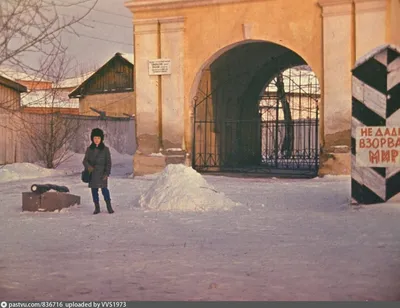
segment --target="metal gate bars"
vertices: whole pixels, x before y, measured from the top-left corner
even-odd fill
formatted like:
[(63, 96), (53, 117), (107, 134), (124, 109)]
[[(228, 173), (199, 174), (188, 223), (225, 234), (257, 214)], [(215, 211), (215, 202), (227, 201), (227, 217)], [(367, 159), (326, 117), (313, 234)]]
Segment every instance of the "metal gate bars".
[(313, 73), (301, 67), (290, 69), (278, 74), (269, 84), (257, 102), (251, 101), (246, 98), (241, 98), (234, 101), (229, 95), (229, 87), (233, 84), (227, 84), (220, 86), (212, 91), (204, 90), (201, 99), (196, 98), (194, 102), (192, 165), (194, 169), (201, 171), (254, 173), (268, 175), (294, 177), (314, 176), (318, 173), (319, 163), (319, 120), (318, 100), (320, 96), (318, 81)]

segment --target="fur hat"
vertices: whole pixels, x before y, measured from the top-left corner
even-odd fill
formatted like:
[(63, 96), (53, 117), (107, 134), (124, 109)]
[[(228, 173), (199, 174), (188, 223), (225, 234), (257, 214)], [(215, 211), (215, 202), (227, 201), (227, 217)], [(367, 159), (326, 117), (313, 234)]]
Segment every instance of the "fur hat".
[(101, 138), (101, 142), (103, 142), (104, 138), (104, 133), (100, 128), (96, 128), (92, 130), (91, 135), (91, 139), (93, 143), (93, 141), (94, 137), (99, 137)]

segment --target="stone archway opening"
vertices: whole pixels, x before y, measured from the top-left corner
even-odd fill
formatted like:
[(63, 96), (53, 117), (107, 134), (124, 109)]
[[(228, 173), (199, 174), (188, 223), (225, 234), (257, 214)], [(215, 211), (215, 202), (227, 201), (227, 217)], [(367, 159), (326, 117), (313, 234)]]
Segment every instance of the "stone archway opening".
[[(255, 41), (238, 45), (226, 51), (204, 68), (197, 89), (193, 104), (192, 167), (201, 172), (246, 172), (270, 175), (305, 176), (315, 176), (318, 172), (319, 157), (318, 142), (318, 114), (319, 86), (318, 81), (303, 58), (293, 51), (275, 43)], [(301, 77), (294, 77), (293, 72), (298, 72)]]

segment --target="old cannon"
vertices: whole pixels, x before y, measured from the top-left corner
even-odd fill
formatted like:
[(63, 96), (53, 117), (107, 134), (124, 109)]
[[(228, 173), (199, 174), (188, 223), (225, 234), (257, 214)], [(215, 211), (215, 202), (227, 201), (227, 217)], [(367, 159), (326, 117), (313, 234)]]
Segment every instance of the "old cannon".
[(32, 192), (41, 194), (47, 192), (51, 190), (54, 190), (58, 192), (68, 193), (69, 191), (69, 189), (65, 186), (61, 186), (50, 184), (34, 184), (31, 186), (31, 190)]
[(61, 210), (62, 208), (66, 208), (76, 204), (80, 204), (80, 196), (70, 194), (70, 190), (66, 186), (62, 186), (51, 184), (32, 184), (30, 192), (22, 192), (22, 211), (50, 211)]

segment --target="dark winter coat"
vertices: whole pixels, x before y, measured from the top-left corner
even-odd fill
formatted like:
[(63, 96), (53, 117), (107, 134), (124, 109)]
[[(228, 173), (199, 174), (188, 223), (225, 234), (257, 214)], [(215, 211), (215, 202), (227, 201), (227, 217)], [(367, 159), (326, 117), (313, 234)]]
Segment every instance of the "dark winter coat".
[(83, 162), (84, 166), (87, 170), (90, 166), (94, 168), (91, 174), (91, 179), (89, 183), (89, 188), (106, 188), (108, 185), (108, 179), (104, 179), (105, 176), (109, 177), (111, 170), (112, 163), (111, 159), (110, 149), (101, 142), (98, 147), (93, 143), (87, 148)]

